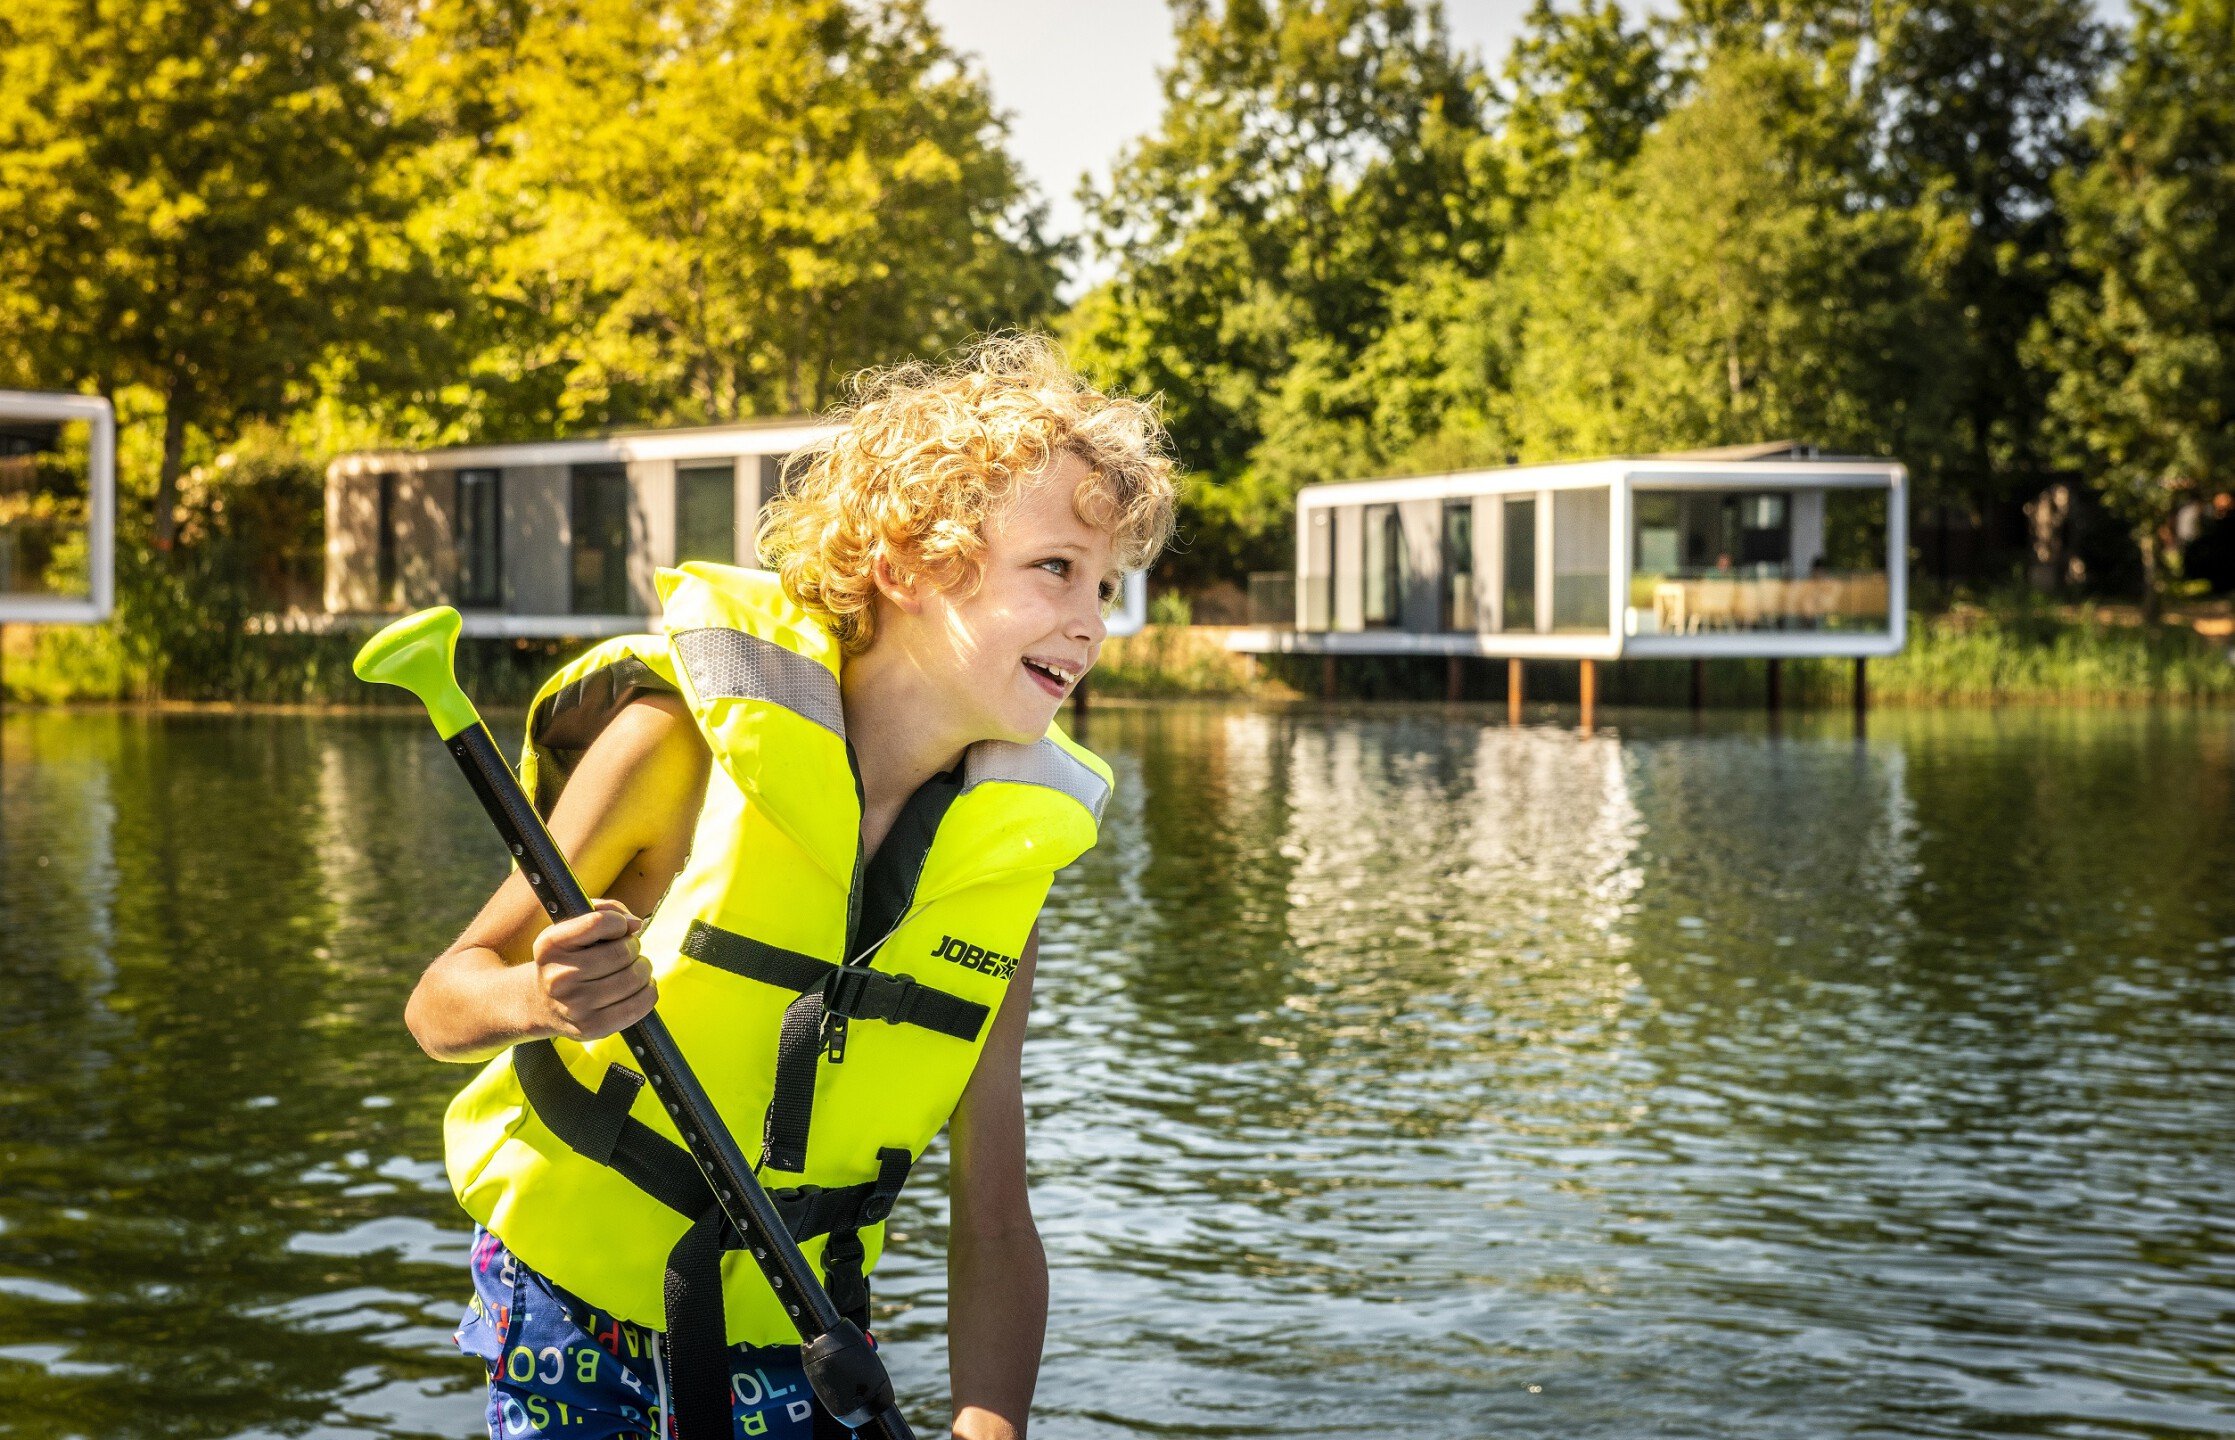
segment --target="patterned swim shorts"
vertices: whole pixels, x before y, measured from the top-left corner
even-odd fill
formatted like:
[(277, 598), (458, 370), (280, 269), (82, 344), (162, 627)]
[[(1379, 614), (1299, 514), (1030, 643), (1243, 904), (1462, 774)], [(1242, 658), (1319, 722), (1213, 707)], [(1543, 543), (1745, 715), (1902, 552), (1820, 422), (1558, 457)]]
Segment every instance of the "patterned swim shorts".
[[(488, 1372), (487, 1426), (492, 1440), (652, 1440), (672, 1433), (663, 1427), (667, 1382), (663, 1335), (601, 1312), (518, 1261), (494, 1235), (477, 1226), (472, 1251), (473, 1299), (453, 1338), (461, 1350), (482, 1360)], [(730, 1357), (733, 1433), (742, 1440), (839, 1440), (852, 1434), (816, 1405), (800, 1365), (798, 1347), (733, 1346)]]

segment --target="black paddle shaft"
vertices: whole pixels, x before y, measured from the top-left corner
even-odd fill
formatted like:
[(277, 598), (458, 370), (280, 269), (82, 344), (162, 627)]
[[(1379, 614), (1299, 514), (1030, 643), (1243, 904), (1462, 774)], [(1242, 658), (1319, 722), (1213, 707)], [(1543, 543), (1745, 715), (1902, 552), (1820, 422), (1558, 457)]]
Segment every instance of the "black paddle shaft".
[[(914, 1440), (896, 1405), (883, 1363), (859, 1328), (839, 1314), (657, 1012), (619, 1032), (671, 1118), (729, 1222), (736, 1228), (799, 1331), (806, 1376), (819, 1399), (842, 1423), (895, 1440)], [(445, 742), (547, 913), (555, 920), (590, 914), (593, 906), (484, 725), (475, 722)]]

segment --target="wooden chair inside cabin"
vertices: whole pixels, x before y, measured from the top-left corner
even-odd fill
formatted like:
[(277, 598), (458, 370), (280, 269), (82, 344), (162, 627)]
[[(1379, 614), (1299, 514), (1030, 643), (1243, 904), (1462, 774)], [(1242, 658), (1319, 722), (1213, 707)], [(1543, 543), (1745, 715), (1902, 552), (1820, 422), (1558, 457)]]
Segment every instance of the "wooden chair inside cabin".
[(1692, 629), (1700, 631), (1726, 630), (1733, 627), (1736, 603), (1735, 588), (1738, 582), (1722, 579), (1703, 579), (1688, 583), (1688, 607), (1693, 620)]

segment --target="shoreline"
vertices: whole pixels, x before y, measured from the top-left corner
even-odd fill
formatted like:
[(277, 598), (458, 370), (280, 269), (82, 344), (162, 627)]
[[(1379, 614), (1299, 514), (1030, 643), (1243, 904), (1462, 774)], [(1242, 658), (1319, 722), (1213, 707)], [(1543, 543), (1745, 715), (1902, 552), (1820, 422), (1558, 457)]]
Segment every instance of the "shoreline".
[[(1911, 616), (1908, 645), (1900, 654), (1868, 663), (1871, 710), (2028, 707), (2117, 708), (2235, 706), (2235, 623), (2218, 604), (2144, 625), (2128, 606), (2049, 606), (2017, 597), (1991, 605), (1967, 603)], [(184, 658), (139, 659), (112, 627), (10, 627), (0, 685), (0, 706), (14, 710), (107, 708), (170, 713), (373, 714), (413, 708), (368, 701), (349, 669), (352, 637), (243, 637), (217, 662), (194, 670)], [(1090, 709), (1212, 701), (1277, 706), (1503, 703), (1504, 664), (1471, 656), (1463, 669), (1460, 699), (1448, 701), (1445, 660), (1434, 657), (1348, 657), (1341, 662), (1335, 696), (1321, 699), (1318, 656), (1249, 656), (1226, 650), (1227, 626), (1168, 624), (1109, 641), (1087, 687)], [(490, 715), (522, 711), (545, 674), (586, 645), (469, 641), (459, 652), (461, 678)], [(1689, 711), (1691, 661), (1631, 659), (1600, 662), (1598, 709)], [(1782, 662), (1784, 709), (1795, 714), (1849, 707), (1853, 682), (1850, 662), (1806, 659)], [(1762, 710), (1766, 702), (1767, 662), (1729, 658), (1707, 662), (1704, 710)], [(1530, 701), (1573, 707), (1578, 698), (1574, 661), (1528, 661)]]

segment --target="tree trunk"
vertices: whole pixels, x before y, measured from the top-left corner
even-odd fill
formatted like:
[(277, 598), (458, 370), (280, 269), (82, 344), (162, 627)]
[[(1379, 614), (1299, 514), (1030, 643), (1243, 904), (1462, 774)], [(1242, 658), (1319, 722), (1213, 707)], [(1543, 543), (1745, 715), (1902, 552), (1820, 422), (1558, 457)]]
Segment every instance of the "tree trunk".
[(176, 509), (178, 481), (182, 466), (184, 434), (187, 422), (183, 385), (174, 381), (166, 396), (163, 446), (154, 506), (155, 543), (158, 550), (168, 552), (175, 544), (177, 530)]
[(2032, 556), (2030, 575), (2032, 586), (2037, 593), (2052, 594), (2060, 592), (2070, 577), (2069, 539), (2073, 493), (2068, 485), (2058, 483), (2046, 486), (2022, 508), (2028, 521)]
[(2156, 524), (2144, 524), (2137, 537), (2142, 561), (2142, 579), (2141, 612), (2145, 623), (2154, 623), (2160, 618), (2162, 606), (2162, 583), (2161, 550)]

